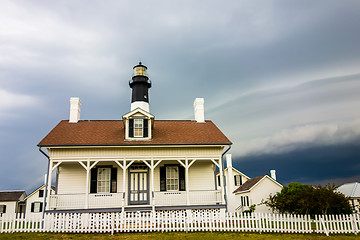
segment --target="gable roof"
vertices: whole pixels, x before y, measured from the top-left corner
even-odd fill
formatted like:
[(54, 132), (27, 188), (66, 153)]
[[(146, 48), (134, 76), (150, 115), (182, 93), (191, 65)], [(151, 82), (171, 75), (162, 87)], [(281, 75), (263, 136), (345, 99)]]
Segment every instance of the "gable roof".
[(150, 118), (154, 118), (154, 116), (148, 112), (140, 108), (137, 108), (133, 110), (124, 115), (123, 114), (123, 119), (126, 118), (127, 118), (137, 113), (141, 113), (141, 114), (146, 116)]
[[(28, 195), (26, 196), (25, 200), (29, 198), (39, 191), (40, 190), (44, 188), (45, 188), (46, 185), (44, 184), (42, 185), (36, 189)], [(55, 191), (57, 189), (53, 186), (51, 186), (51, 189)]]
[(267, 178), (269, 179), (276, 184), (282, 187), (282, 185), (278, 182), (266, 174), (259, 176), (248, 180), (242, 185), (233, 192), (234, 193), (238, 193), (251, 191), (252, 187), (253, 188), (260, 182), (264, 179)]
[(25, 191), (21, 190), (23, 191), (0, 191), (0, 201), (19, 201), (22, 195), (24, 194), (26, 195)]
[(62, 120), (38, 145), (39, 147), (62, 146), (117, 146), (162, 145), (228, 145), (232, 144), (229, 140), (217, 127), (213, 122), (208, 120), (204, 123), (200, 123), (190, 120), (160, 120), (154, 121), (151, 140), (143, 141), (131, 141), (125, 140), (124, 122), (120, 120), (83, 120), (76, 123), (71, 123), (67, 120)]
[(260, 175), (262, 176), (257, 176), (259, 177), (252, 178), (248, 180), (234, 191), (233, 193), (248, 191), (257, 183), (263, 179), (266, 175)]
[(343, 194), (347, 197), (354, 198), (360, 198), (360, 183), (356, 182), (352, 183), (350, 183), (344, 184), (338, 187), (337, 191)]

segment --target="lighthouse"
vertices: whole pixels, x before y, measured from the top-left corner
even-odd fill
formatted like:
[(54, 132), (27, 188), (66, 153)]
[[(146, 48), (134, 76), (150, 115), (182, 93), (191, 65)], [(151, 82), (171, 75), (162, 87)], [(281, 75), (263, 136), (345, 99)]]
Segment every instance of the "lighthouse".
[(131, 111), (132, 111), (137, 108), (141, 108), (143, 110), (147, 112), (151, 112), (149, 110), (149, 98), (148, 91), (150, 87), (151, 89), (151, 82), (148, 77), (147, 74), (147, 67), (140, 62), (139, 63), (139, 64), (133, 67), (133, 75), (132, 80), (129, 81), (129, 85), (132, 90), (131, 107)]

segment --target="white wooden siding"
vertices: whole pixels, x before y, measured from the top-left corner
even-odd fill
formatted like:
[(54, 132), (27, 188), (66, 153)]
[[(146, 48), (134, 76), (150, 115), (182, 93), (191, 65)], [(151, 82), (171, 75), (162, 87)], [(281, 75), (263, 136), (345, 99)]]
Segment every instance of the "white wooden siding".
[[(63, 163), (59, 165), (58, 188), (58, 194), (72, 194), (76, 193), (80, 194), (85, 193), (86, 179), (86, 171), (80, 164), (76, 163)], [(111, 166), (117, 168), (117, 192), (123, 192), (123, 170), (119, 168), (116, 164), (109, 162), (102, 162), (94, 167), (101, 166)], [(91, 181), (91, 173), (90, 171), (89, 188)]]
[(189, 169), (189, 190), (215, 190), (215, 183), (214, 174), (213, 163), (209, 161), (196, 161)]
[[(234, 167), (233, 169), (233, 176), (238, 175), (242, 176), (241, 177), (241, 181), (243, 185), (247, 180), (251, 179), (250, 178), (242, 174), (239, 174), (239, 172), (235, 171)], [(225, 178), (227, 182), (226, 183), (228, 186), (228, 168), (225, 168), (224, 172)], [(218, 189), (221, 189), (220, 184), (218, 181), (218, 176), (220, 176), (220, 175), (219, 171), (216, 176), (216, 181)], [(241, 186), (235, 186), (235, 181), (233, 181), (233, 185), (232, 187), (233, 191), (237, 189), (237, 188)]]
[[(197, 160), (189, 169), (189, 190), (215, 190), (215, 188), (213, 164), (211, 161), (203, 160)], [(176, 161), (162, 161), (159, 165), (154, 171), (154, 191), (160, 191), (160, 170), (159, 166), (163, 166), (166, 164), (174, 164), (178, 165), (180, 164)]]
[(67, 163), (63, 163), (59, 166), (58, 177), (58, 183), (57, 188), (58, 186), (57, 192), (58, 194), (85, 193), (86, 177), (86, 170), (78, 163), (73, 164)]
[[(42, 216), (42, 212), (37, 213), (33, 212), (31, 212), (31, 207), (32, 203), (36, 202), (40, 202), (42, 203), (44, 202), (44, 198), (46, 193), (45, 186), (44, 186), (41, 188), (36, 190), (36, 192), (34, 192), (34, 194), (26, 199), (26, 211), (25, 215), (28, 216)], [(44, 190), (44, 192), (43, 197), (39, 197), (39, 190)], [(52, 188), (51, 190), (51, 194), (55, 194), (55, 192)], [(44, 205), (43, 208), (42, 210), (44, 210)]]
[[(272, 212), (270, 208), (263, 204), (259, 204), (264, 200), (268, 199), (270, 195), (274, 195), (282, 190), (282, 187), (275, 183), (267, 177), (266, 177), (254, 186), (250, 192), (243, 193), (235, 195), (237, 200), (236, 200), (238, 205), (242, 204), (241, 203), (241, 196), (249, 196), (249, 204), (251, 205), (256, 204), (256, 208), (255, 211), (258, 212), (266, 213), (270, 213)], [(243, 209), (248, 211), (248, 208)]]
[(2, 216), (10, 215), (14, 215), (16, 212), (16, 201), (9, 201), (5, 202), (0, 202), (0, 205), (6, 205), (6, 213), (1, 215), (4, 215)]
[(222, 147), (157, 147), (121, 147), (117, 148), (113, 147), (106, 147), (102, 148), (57, 148), (49, 149), (50, 157), (53, 158), (64, 158), (95, 157), (99, 158), (104, 157), (117, 157), (121, 158), (126, 157), (132, 157), (136, 156), (140, 157), (173, 156), (193, 156), (191, 157), (198, 156), (198, 157), (205, 156), (212, 156), (216, 158), (220, 157), (222, 152)]

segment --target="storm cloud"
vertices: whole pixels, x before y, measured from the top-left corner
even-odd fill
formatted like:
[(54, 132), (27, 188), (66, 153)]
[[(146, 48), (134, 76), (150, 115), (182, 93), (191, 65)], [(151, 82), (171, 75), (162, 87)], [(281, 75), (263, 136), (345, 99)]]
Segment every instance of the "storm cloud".
[[(0, 189), (31, 189), (41, 184), (47, 165), (46, 160), (35, 145), (61, 120), (68, 119), (70, 96), (79, 97), (83, 101), (81, 119), (118, 119), (130, 109), (130, 90), (128, 83), (132, 73), (132, 67), (141, 60), (147, 67), (153, 85), (150, 91), (150, 111), (158, 119), (193, 119), (192, 103), (195, 97), (205, 97), (205, 117), (214, 121), (233, 143), (231, 152), (240, 171), (250, 176), (266, 173), (270, 165), (278, 168), (287, 183), (294, 174), (293, 166), (305, 165), (312, 161), (315, 170), (327, 162), (320, 153), (337, 150), (328, 161), (330, 166), (335, 168), (339, 165), (353, 166), (358, 158), (357, 149), (353, 144), (359, 138), (360, 66), (360, 4), (357, 0), (285, 1), (158, 1), (81, 1), (5, 0), (0, 2), (0, 160)], [(356, 174), (349, 166), (333, 176), (331, 168), (324, 168), (317, 174), (302, 172), (303, 177), (294, 180), (316, 183), (333, 179), (355, 179)], [(302, 159), (290, 154), (303, 152)], [(264, 164), (273, 162), (276, 157), (277, 164)]]

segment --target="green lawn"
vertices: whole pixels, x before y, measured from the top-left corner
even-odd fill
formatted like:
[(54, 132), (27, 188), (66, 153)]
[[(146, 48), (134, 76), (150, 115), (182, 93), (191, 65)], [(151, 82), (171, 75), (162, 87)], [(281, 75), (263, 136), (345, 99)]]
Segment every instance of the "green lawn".
[(129, 239), (133, 240), (154, 239), (168, 240), (177, 239), (184, 239), (195, 240), (200, 239), (213, 240), (219, 240), (224, 239), (228, 240), (235, 239), (261, 239), (268, 240), (266, 239), (285, 240), (310, 240), (314, 239), (318, 240), (333, 239), (342, 239), (346, 240), (355, 239), (360, 239), (360, 236), (352, 235), (330, 235), (328, 238), (326, 235), (304, 234), (269, 234), (247, 233), (235, 233), (203, 232), (189, 233), (179, 232), (181, 233), (172, 232), (170, 233), (121, 233), (112, 235), (108, 234), (72, 234), (50, 233), (14, 233), (0, 234), (0, 239), (7, 239), (11, 240), (16, 239), (26, 240), (39, 239), (45, 240), (46, 239), (108, 239)]

